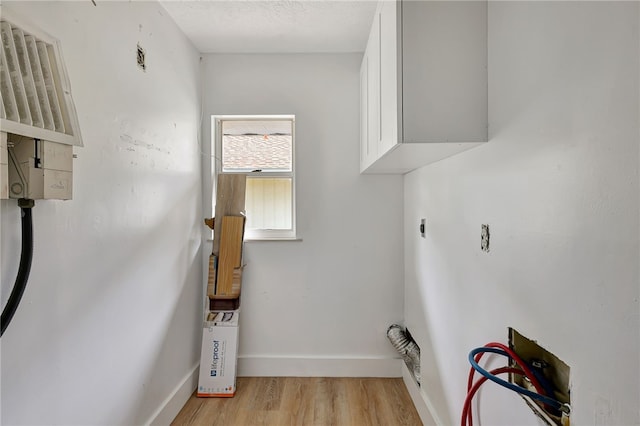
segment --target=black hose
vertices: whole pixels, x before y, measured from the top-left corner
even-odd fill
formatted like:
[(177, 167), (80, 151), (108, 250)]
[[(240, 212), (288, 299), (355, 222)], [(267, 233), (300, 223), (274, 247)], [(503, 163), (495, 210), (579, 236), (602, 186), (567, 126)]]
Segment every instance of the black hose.
[(32, 262), (33, 252), (33, 235), (32, 214), (33, 200), (27, 200), (21, 199), (18, 204), (21, 208), (22, 242), (20, 262), (18, 272), (14, 286), (6, 305), (2, 312), (0, 323), (0, 338), (4, 333), (16, 311), (23, 295), (29, 276)]

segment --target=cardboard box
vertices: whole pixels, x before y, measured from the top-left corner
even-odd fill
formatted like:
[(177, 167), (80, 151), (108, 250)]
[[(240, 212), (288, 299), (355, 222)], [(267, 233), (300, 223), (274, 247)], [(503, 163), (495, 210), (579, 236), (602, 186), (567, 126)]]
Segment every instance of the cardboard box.
[(239, 310), (232, 311), (210, 311), (204, 323), (203, 331), (199, 379), (197, 397), (234, 397), (236, 390), (236, 371), (237, 365), (238, 329)]

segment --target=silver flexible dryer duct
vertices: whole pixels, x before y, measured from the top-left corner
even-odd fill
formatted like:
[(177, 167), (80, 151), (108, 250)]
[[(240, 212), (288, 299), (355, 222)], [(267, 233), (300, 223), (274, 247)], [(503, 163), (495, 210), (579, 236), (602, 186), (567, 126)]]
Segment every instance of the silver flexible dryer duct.
[(419, 385), (421, 381), (420, 368), (420, 349), (415, 342), (400, 325), (394, 324), (387, 329), (387, 336), (391, 343), (401, 356), (414, 376)]

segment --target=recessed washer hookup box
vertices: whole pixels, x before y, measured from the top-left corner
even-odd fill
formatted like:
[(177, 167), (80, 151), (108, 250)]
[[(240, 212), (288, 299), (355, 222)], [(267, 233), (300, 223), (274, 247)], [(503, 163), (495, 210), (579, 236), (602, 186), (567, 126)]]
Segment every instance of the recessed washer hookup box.
[(233, 311), (210, 311), (204, 323), (197, 395), (199, 397), (234, 397), (236, 390), (236, 380), (239, 310)]

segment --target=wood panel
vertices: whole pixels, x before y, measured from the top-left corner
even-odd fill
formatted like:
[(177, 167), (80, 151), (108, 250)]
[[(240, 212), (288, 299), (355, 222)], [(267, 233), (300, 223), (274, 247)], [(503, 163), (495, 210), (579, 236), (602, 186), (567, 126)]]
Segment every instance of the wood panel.
[(245, 219), (244, 216), (223, 216), (222, 220), (221, 231), (220, 254), (217, 267), (218, 271), (217, 275), (215, 295), (227, 296), (236, 295), (232, 293), (233, 286), (234, 270), (241, 266), (242, 251), (244, 228)]
[(401, 378), (309, 378), (282, 377), (237, 378), (237, 394), (232, 398), (197, 398), (193, 395), (171, 425), (212, 425), (241, 426), (252, 425), (279, 426), (302, 425), (387, 426), (422, 425), (419, 417)]
[(222, 217), (228, 215), (239, 215), (245, 211), (246, 174), (228, 174), (222, 173), (218, 175), (216, 190), (216, 199), (214, 223), (214, 227), (213, 254), (219, 254), (220, 244), (220, 232), (222, 224)]

